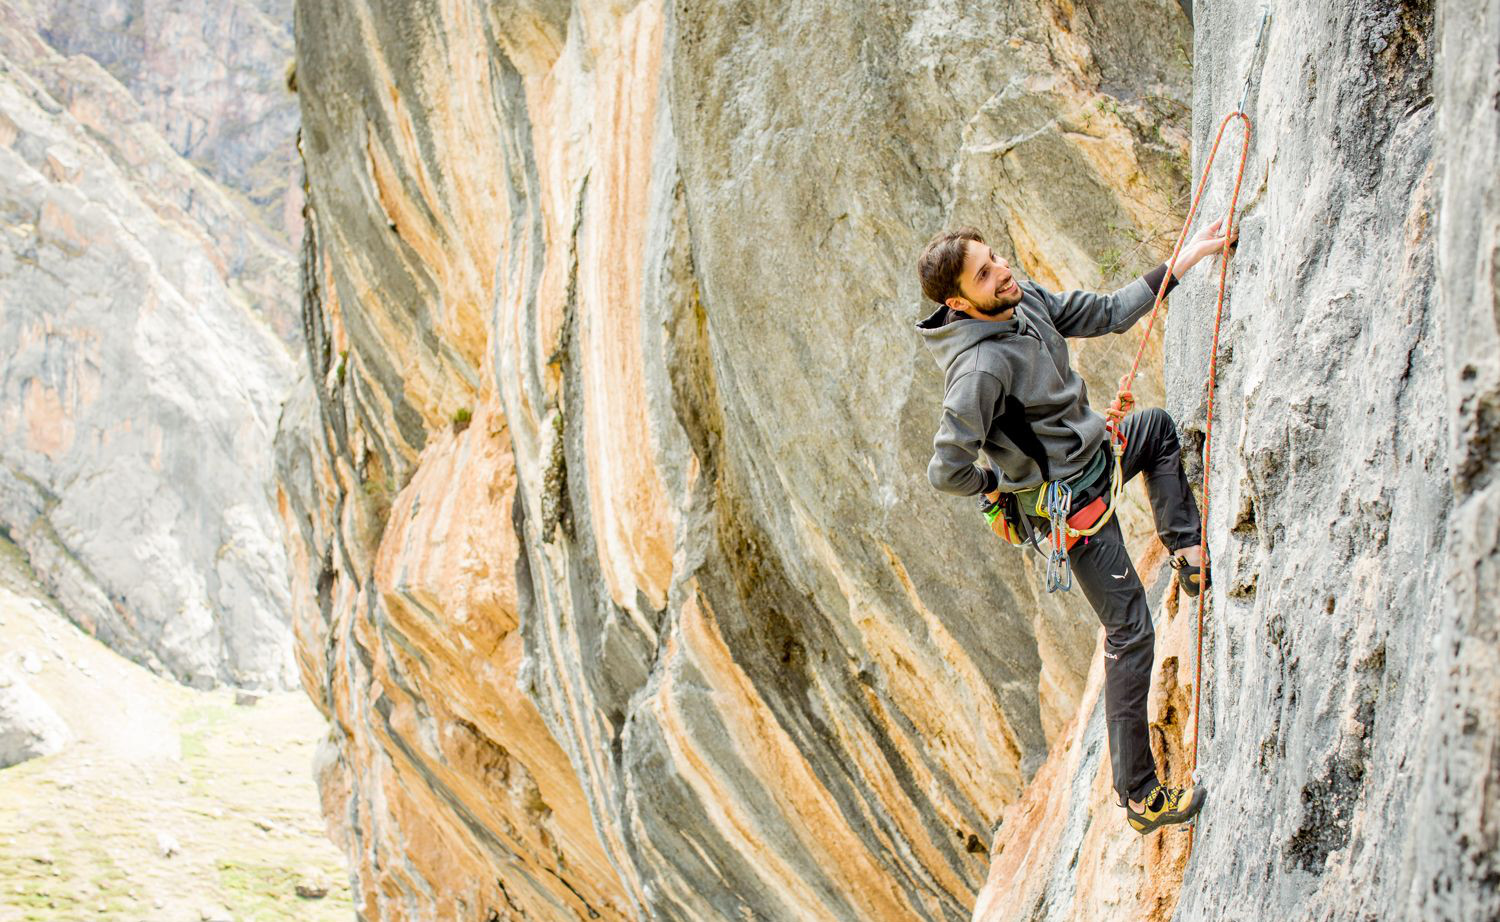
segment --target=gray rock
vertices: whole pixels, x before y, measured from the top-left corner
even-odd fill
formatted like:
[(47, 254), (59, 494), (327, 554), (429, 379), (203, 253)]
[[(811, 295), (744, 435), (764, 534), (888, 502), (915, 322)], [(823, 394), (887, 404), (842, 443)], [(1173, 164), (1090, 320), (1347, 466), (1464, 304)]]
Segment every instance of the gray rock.
[(0, 241), (0, 355), (0, 432), (0, 525), (25, 552), (39, 580), (79, 625), (135, 661), (204, 688), (223, 682), (288, 687), (297, 681), (288, 648), (286, 564), (269, 492), (270, 438), (294, 365), (274, 328), (288, 324), (296, 277), (285, 242), (246, 216), (239, 202), (171, 148), (125, 88), (88, 57), (59, 55), (35, 29), (62, 43), (68, 22), (92, 17), (80, 7), (61, 19), (29, 4), (0, 10)]
[(199, 916), (200, 922), (234, 922), (234, 915), (229, 909), (221, 904), (208, 904), (199, 908)]
[[(1323, 10), (1277, 2), (1263, 61), (1249, 58), (1259, 7), (1245, 2), (1196, 9), (1195, 148), (1205, 152), (1219, 117), (1233, 107), (1248, 67), (1257, 79), (1248, 104), (1257, 136), (1245, 183), (1247, 208), (1224, 332), (1210, 462), (1215, 590), (1206, 657), (1203, 772), (1215, 786), (1217, 809), (1199, 830), (1177, 917), (1477, 919), (1500, 914), (1500, 892), (1477, 869), (1494, 868), (1496, 835), (1475, 812), (1495, 805), (1494, 769), (1474, 757), (1495, 746), (1499, 688), (1494, 618), (1496, 538), (1471, 531), (1468, 515), (1492, 502), (1496, 453), (1460, 434), (1496, 426), (1474, 410), (1495, 394), (1496, 280), (1475, 263), (1495, 255), (1494, 111), (1473, 101), (1500, 93), (1493, 38), (1500, 33), (1500, 3), (1347, 3)], [(1199, 279), (1173, 309), (1167, 336), (1169, 401), (1191, 444), (1202, 444), (1205, 372), (1214, 301)], [(1221, 180), (1204, 203), (1211, 216), (1225, 208), (1227, 180)], [(1490, 35), (1487, 55), (1460, 50), (1473, 34)], [(1487, 166), (1472, 159), (1477, 146), (1489, 151)]]
[(294, 891), (298, 897), (311, 900), (325, 898), (328, 894), (330, 887), (326, 877), (320, 871), (312, 869), (302, 871), (295, 886)]
[(162, 857), (170, 858), (182, 851), (177, 837), (169, 832), (157, 831), (155, 835), (157, 848)]
[(0, 667), (0, 770), (34, 758), (52, 754), (62, 749), (71, 736), (64, 722), (48, 704), (17, 675)]

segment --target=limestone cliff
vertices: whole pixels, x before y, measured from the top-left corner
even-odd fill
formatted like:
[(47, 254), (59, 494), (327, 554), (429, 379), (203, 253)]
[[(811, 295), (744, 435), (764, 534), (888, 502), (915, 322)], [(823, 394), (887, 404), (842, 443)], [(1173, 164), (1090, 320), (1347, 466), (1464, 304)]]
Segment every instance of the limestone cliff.
[[(1262, 56), (1249, 59), (1258, 8), (1235, 2), (1184, 12), (1169, 0), (1099, 3), (658, 4), (654, 3), (299, 4), (297, 68), (309, 189), (303, 289), (310, 374), (283, 416), (277, 465), (303, 681), (332, 723), (320, 770), (329, 822), (352, 856), (363, 918), (776, 920), (1345, 916), (1470, 918), (1493, 909), (1494, 724), (1493, 529), (1481, 533), (1493, 452), (1494, 326), (1469, 308), (1492, 295), (1494, 220), (1492, 174), (1465, 166), (1490, 198), (1448, 209), (1446, 165), (1494, 135), (1492, 46), (1444, 9), (1365, 0), (1336, 15), (1281, 4)], [(1032, 562), (995, 543), (969, 505), (933, 494), (924, 479), (941, 382), (910, 328), (921, 311), (912, 260), (941, 226), (975, 222), (1026, 274), (1053, 288), (1105, 287), (1149, 266), (1167, 249), (1186, 205), (1189, 149), (1198, 155), (1250, 70), (1257, 133), (1220, 386), (1210, 526), (1217, 568), (1205, 693), (1204, 767), (1217, 792), (1190, 862), (1181, 832), (1138, 839), (1106, 802), (1093, 616), (1080, 596), (1041, 594)], [(1138, 397), (1169, 406), (1199, 448), (1209, 295), (1195, 277), (1167, 323), (1166, 393), (1156, 346)], [(1192, 701), (1191, 621), (1158, 574), (1160, 757), (1180, 776)], [(1109, 394), (1138, 340), (1117, 336), (1075, 345), (1097, 401)], [(1146, 572), (1162, 569), (1134, 493), (1127, 521)], [(1486, 50), (1436, 68), (1440, 33)], [(1461, 259), (1462, 289), (1436, 286), (1442, 259)]]
[[(174, 150), (142, 104), (91, 56), (63, 54), (42, 33), (62, 43), (59, 21), (31, 3), (0, 5), (0, 383), (0, 529), (24, 548), (41, 580), (80, 625), (132, 659), (189, 682), (287, 686), (297, 680), (289, 648), (286, 560), (269, 493), (272, 433), (294, 366), (279, 333), (295, 340), (296, 268), (290, 248), (253, 216), (255, 210)], [(186, 25), (190, 10), (158, 19), (157, 25)], [(289, 131), (282, 145), (295, 151)]]
[[(1360, 3), (1333, 11), (1276, 3), (1264, 48), (1252, 59), (1258, 7), (1197, 10), (1194, 157), (1201, 163), (1222, 115), (1234, 110), (1246, 71), (1255, 76), (1246, 106), (1255, 124), (1242, 238), (1224, 328), (1210, 463), (1211, 535), (1218, 583), (1205, 632), (1201, 774), (1215, 789), (1185, 872), (1175, 918), (1500, 919), (1495, 823), (1500, 675), (1495, 622), (1496, 538), (1493, 511), (1497, 330), (1495, 170), (1483, 146), (1496, 140), (1500, 4)], [(1098, 761), (1098, 707), (1080, 714), (1071, 749), (1054, 753), (1053, 776), (1007, 816), (1028, 828), (1017, 855), (1005, 835), (976, 919), (1096, 918), (1124, 905), (1165, 918), (1178, 896), (1129, 874), (1137, 857), (1088, 827), (1090, 791)], [(1201, 446), (1204, 427), (1205, 371), (1214, 304), (1206, 277), (1178, 296), (1165, 345), (1169, 406)], [(1159, 668), (1157, 712), (1163, 723), (1190, 721), (1191, 700), (1170, 688), (1193, 663), (1189, 618), (1167, 607), (1168, 660)], [(1210, 188), (1207, 208), (1223, 210), (1234, 168), (1230, 162)], [(1181, 861), (1164, 836), (1141, 854)], [(1077, 874), (1023, 875), (1027, 867), (1077, 866)]]
[[(300, 174), (293, 139), (298, 125), (297, 107), (284, 82), (292, 56), (291, 0), (12, 0), (49, 44), (65, 57), (86, 56), (110, 74), (140, 106), (140, 115), (178, 153), (222, 187), (254, 219), (258, 219), (279, 238), (295, 242), (300, 236)], [(291, 303), (276, 301), (263, 307), (277, 318), (296, 315)]]

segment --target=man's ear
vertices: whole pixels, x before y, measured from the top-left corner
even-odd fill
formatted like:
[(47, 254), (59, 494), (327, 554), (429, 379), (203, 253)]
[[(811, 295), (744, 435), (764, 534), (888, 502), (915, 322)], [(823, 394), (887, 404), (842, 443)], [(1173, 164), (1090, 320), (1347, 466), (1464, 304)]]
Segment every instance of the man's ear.
[(963, 313), (970, 309), (971, 305), (966, 299), (958, 296), (954, 296), (945, 300), (945, 304), (951, 309), (957, 312)]

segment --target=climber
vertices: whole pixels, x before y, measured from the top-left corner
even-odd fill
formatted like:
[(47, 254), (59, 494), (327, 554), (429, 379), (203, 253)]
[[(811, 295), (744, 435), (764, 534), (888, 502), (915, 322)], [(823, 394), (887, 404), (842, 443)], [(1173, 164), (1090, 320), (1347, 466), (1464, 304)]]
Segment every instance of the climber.
[[(1165, 282), (1169, 289), (1197, 262), (1225, 248), (1221, 221), (1201, 230), (1181, 251), (1170, 280), (1164, 263), (1109, 296), (1076, 291), (1058, 295), (1017, 277), (973, 227), (934, 236), (918, 258), (918, 273), (924, 294), (939, 306), (916, 326), (945, 375), (945, 398), (927, 477), (936, 489), (959, 496), (979, 495), (985, 512), (1000, 507), (1020, 533), (1045, 534), (1050, 522), (1038, 512), (1037, 496), (1045, 481), (1071, 487), (1071, 510), (1100, 509), (1111, 490), (1113, 458), (1105, 420), (1090, 408), (1083, 379), (1071, 368), (1065, 337), (1092, 337), (1125, 332), (1152, 307), (1157, 290)], [(1108, 519), (1098, 531), (1074, 544), (1067, 554), (1085, 596), (1105, 628), (1105, 698), (1113, 784), (1130, 826), (1143, 834), (1168, 824), (1189, 822), (1202, 807), (1208, 792), (1202, 784), (1170, 789), (1160, 782), (1150, 747), (1146, 710), (1155, 637), (1143, 587), (1126, 550), (1117, 520)], [(1184, 591), (1194, 596), (1209, 585), (1200, 542), (1199, 511), (1184, 474), (1175, 423), (1163, 409), (1153, 409), (1129, 414), (1118, 425), (1123, 438), (1122, 473), (1127, 480), (1143, 472), (1158, 534)]]

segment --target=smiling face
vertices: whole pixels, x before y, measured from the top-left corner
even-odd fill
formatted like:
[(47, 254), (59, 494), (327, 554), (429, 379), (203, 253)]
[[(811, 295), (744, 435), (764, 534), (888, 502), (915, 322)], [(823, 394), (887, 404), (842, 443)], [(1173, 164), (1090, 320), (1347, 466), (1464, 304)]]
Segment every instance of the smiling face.
[(965, 261), (959, 279), (960, 296), (948, 298), (945, 303), (951, 308), (977, 319), (1000, 321), (1010, 319), (1014, 307), (1022, 299), (1022, 294), (1007, 262), (995, 254), (992, 248), (980, 241), (967, 241)]

